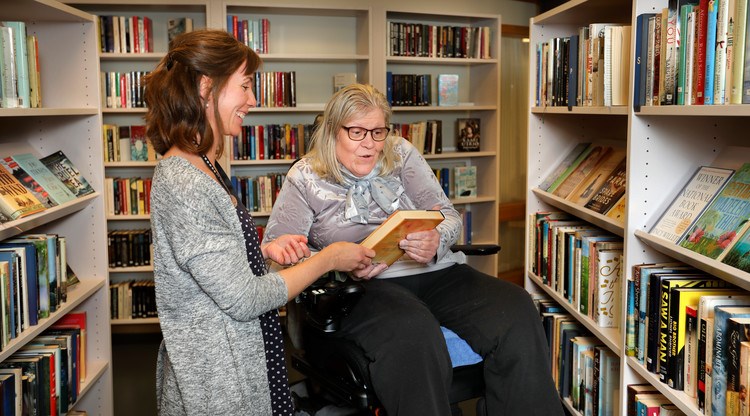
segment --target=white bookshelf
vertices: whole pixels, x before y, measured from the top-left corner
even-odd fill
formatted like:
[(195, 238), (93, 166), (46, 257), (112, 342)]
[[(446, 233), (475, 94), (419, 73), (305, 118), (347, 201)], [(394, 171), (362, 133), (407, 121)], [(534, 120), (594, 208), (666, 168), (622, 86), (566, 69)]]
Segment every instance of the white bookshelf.
[[(530, 292), (544, 292), (561, 303), (571, 314), (620, 357), (621, 374), (617, 413), (623, 415), (628, 411), (625, 394), (627, 384), (651, 383), (686, 414), (692, 416), (702, 415), (695, 402), (683, 392), (671, 389), (632, 357), (625, 355), (625, 308), (627, 304), (626, 277), (631, 275), (633, 265), (652, 262), (680, 261), (746, 289), (750, 289), (750, 274), (733, 268), (651, 235), (647, 233), (682, 186), (701, 164), (736, 168), (750, 159), (750, 147), (744, 135), (740, 134), (750, 115), (750, 105), (642, 107), (640, 112), (634, 112), (632, 105), (609, 107), (535, 107), (535, 48), (537, 43), (554, 38), (577, 34), (577, 27), (597, 22), (625, 23), (634, 27), (638, 15), (663, 9), (668, 2), (656, 0), (573, 0), (531, 19), (529, 99), (527, 214), (543, 210), (561, 210), (623, 237), (625, 242), (622, 287), (620, 330), (613, 334), (609, 330), (596, 327), (589, 318), (581, 315), (530, 271), (528, 254), (526, 261), (527, 275), (525, 285)], [(627, 206), (625, 223), (620, 223), (537, 189), (538, 185), (576, 143), (590, 141), (599, 142), (603, 139), (627, 146)], [(632, 103), (633, 76), (631, 67), (628, 75), (629, 103)], [(527, 230), (526, 247), (528, 252), (529, 246)], [(635, 30), (631, 39), (635, 45)]]
[(5, 359), (67, 313), (76, 310), (87, 311), (87, 378), (74, 409), (87, 410), (90, 414), (111, 415), (113, 411), (110, 330), (108, 316), (100, 312), (108, 309), (106, 234), (106, 222), (104, 216), (102, 146), (100, 128), (102, 122), (99, 101), (96, 24), (92, 15), (52, 0), (6, 0), (0, 8), (0, 20), (19, 20), (27, 23), (27, 33), (38, 35), (41, 69), (43, 109), (0, 109), (0, 148), (4, 156), (27, 151), (41, 157), (59, 150), (63, 151), (97, 192), (72, 202), (0, 226), (0, 239), (6, 239), (26, 232), (55, 233), (66, 237), (68, 244), (68, 263), (80, 278), (80, 283), (69, 291), (67, 302), (61, 304), (59, 310), (24, 332), (0, 353), (0, 361)]

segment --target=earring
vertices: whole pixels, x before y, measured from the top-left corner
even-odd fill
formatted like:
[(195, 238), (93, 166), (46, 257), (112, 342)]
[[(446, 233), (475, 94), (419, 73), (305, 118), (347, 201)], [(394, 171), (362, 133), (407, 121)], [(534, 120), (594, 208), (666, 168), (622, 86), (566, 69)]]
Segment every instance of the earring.
[(208, 108), (209, 107), (209, 103), (206, 103), (205, 106), (205, 108)]

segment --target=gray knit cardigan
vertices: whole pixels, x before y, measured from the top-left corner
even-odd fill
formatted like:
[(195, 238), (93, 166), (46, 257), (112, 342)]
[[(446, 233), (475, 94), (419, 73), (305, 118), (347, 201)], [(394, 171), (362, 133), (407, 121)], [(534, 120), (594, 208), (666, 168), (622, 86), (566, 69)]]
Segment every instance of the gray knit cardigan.
[(160, 415), (271, 415), (271, 408), (263, 340), (258, 316), (285, 303), (287, 299), (287, 289), (281, 277), (276, 273), (254, 276), (248, 264), (241, 224), (226, 192), (218, 183), (181, 157), (169, 157), (159, 162), (154, 173), (151, 195), (151, 221), (154, 249), (154, 273), (157, 308), (164, 340), (160, 348), (157, 366), (157, 395)]

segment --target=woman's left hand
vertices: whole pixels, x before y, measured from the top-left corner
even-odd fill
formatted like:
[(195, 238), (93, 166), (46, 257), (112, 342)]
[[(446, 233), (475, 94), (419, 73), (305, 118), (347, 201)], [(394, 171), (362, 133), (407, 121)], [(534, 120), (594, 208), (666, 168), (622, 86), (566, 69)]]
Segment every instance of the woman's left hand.
[(425, 264), (429, 262), (436, 256), (440, 241), (440, 233), (435, 229), (431, 229), (433, 230), (416, 232), (408, 234), (405, 239), (400, 241), (399, 247), (405, 250), (406, 254), (415, 261)]
[(261, 247), (264, 257), (272, 260), (281, 265), (292, 265), (311, 255), (311, 252), (307, 244), (307, 237), (303, 235), (282, 235), (264, 246)]

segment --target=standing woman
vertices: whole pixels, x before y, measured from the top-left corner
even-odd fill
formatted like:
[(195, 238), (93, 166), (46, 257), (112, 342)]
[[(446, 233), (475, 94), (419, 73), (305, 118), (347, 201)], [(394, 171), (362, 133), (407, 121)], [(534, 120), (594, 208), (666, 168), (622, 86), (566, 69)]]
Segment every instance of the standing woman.
[(157, 308), (164, 339), (160, 347), (157, 365), (157, 404), (160, 415), (292, 415), (293, 409), (284, 360), (283, 340), (277, 309), (324, 273), (333, 270), (350, 271), (369, 267), (374, 252), (351, 243), (338, 244), (297, 265), (276, 273), (268, 273), (266, 258), (284, 264), (293, 264), (311, 255), (303, 235), (288, 235), (261, 247), (253, 218), (232, 192), (230, 180), (216, 161), (222, 153), (224, 135), (239, 135), (244, 118), (256, 102), (252, 90), (253, 76), (261, 62), (256, 53), (222, 30), (201, 30), (183, 34), (171, 41), (168, 53), (145, 80), (147, 136), (162, 159), (155, 168), (151, 196), (151, 220), (154, 248), (154, 272)]

